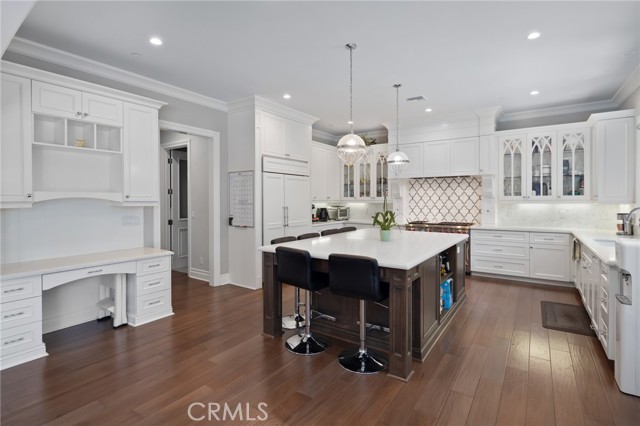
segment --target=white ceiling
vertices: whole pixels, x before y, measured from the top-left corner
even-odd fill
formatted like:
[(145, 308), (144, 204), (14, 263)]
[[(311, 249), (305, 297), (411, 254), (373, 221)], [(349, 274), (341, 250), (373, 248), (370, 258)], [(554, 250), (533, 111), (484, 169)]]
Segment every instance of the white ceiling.
[[(401, 124), (413, 124), (428, 120), (425, 108), (433, 108), (433, 116), (498, 105), (508, 113), (611, 100), (638, 64), (640, 37), (640, 1), (615, 2), (324, 2), (185, 2), (148, 2), (42, 1), (37, 3), (19, 30), (17, 36), (227, 102), (255, 94), (320, 118), (314, 127), (337, 135), (347, 130), (349, 57), (345, 44), (353, 42), (359, 46), (354, 52), (354, 118), (356, 130), (380, 129), (382, 123), (395, 124), (395, 83), (402, 83), (401, 98), (424, 95), (429, 102), (415, 103), (401, 102)], [(160, 48), (149, 44), (148, 39), (155, 34), (165, 42)], [(525, 38), (534, 29), (543, 35), (533, 42)], [(533, 89), (541, 91), (537, 97), (528, 94)], [(281, 99), (285, 91), (293, 97), (289, 100)]]

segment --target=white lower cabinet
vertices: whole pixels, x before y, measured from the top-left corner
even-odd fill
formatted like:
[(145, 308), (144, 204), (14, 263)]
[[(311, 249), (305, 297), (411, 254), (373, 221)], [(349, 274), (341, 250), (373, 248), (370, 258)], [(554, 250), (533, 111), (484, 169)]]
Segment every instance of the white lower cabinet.
[(127, 320), (129, 325), (138, 326), (173, 314), (171, 299), (171, 259), (169, 255), (161, 257), (142, 260), (137, 260), (137, 274), (129, 275), (127, 289)]
[(537, 279), (561, 281), (570, 281), (570, 241), (569, 234), (505, 231), (471, 230), (471, 268), (473, 272), (487, 273)]

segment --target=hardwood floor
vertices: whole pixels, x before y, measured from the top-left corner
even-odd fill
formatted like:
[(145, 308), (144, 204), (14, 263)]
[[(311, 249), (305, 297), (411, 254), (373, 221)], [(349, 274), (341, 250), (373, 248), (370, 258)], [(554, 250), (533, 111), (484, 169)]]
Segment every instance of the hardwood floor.
[[(311, 357), (294, 356), (284, 349), (284, 339), (272, 339), (261, 336), (262, 293), (232, 286), (212, 287), (175, 272), (173, 278), (174, 316), (144, 326), (112, 329), (109, 321), (88, 323), (45, 335), (50, 356), (1, 372), (1, 425), (78, 425), (282, 424), (301, 425), (351, 424), (408, 425), (428, 424), (471, 425), (579, 425), (583, 424), (636, 425), (640, 418), (640, 399), (620, 393), (613, 377), (613, 367), (594, 338), (550, 330), (541, 327), (540, 300), (580, 304), (576, 291), (475, 278), (467, 279), (468, 299), (423, 364), (414, 361), (415, 374), (407, 384), (382, 375), (360, 376), (343, 370), (335, 359), (343, 347), (335, 343), (325, 353)], [(209, 403), (231, 408), (224, 422), (206, 418)], [(285, 311), (292, 309), (293, 290), (285, 289)], [(187, 408), (193, 403), (192, 415), (203, 420), (190, 420)], [(222, 420), (222, 408), (214, 413)]]

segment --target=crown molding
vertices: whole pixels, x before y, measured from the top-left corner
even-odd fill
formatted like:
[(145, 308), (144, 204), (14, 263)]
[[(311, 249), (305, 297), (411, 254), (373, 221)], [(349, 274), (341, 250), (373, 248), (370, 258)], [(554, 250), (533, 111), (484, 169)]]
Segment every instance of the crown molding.
[(306, 125), (311, 125), (316, 122), (318, 118), (282, 105), (266, 99), (259, 96), (255, 96), (255, 103), (256, 107), (268, 112), (271, 112), (300, 122)]
[(594, 112), (615, 109), (620, 105), (611, 100), (607, 101), (601, 101), (554, 107), (518, 112), (509, 113), (503, 114), (499, 121), (500, 123), (518, 120), (526, 120), (552, 116), (589, 112)]
[(144, 89), (185, 101), (217, 110), (227, 112), (227, 103), (223, 101), (209, 97), (156, 80), (67, 52), (27, 40), (16, 36), (10, 44), (7, 50), (18, 54), (48, 62), (115, 81)]
[(640, 65), (637, 65), (627, 79), (615, 94), (612, 99), (613, 102), (617, 104), (618, 107), (624, 103), (640, 86)]
[(329, 143), (335, 146), (336, 145), (338, 140), (339, 140), (339, 137), (330, 133), (320, 130), (316, 129), (312, 129), (312, 140), (322, 142)]

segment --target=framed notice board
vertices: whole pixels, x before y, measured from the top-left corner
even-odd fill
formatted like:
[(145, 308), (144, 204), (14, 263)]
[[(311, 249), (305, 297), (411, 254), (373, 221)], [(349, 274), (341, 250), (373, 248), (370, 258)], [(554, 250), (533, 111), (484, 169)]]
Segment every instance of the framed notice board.
[(229, 225), (239, 227), (254, 227), (254, 171), (244, 171), (242, 172), (229, 172), (229, 179), (230, 209)]

